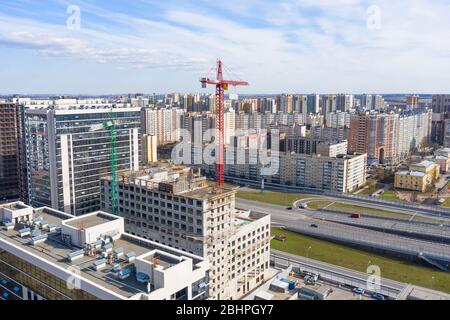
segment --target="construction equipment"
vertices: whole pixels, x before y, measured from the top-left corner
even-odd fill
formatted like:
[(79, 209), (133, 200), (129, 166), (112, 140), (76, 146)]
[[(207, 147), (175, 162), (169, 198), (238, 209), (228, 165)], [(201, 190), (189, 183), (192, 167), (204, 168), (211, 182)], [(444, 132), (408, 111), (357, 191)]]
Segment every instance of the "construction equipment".
[(119, 194), (118, 189), (117, 164), (117, 138), (116, 125), (121, 124), (115, 120), (114, 114), (111, 109), (109, 113), (109, 120), (105, 120), (102, 124), (95, 124), (90, 126), (89, 129), (90, 132), (94, 132), (98, 131), (105, 130), (109, 131), (110, 137), (110, 160), (111, 178), (111, 182), (110, 193), (112, 201), (112, 207), (111, 209), (113, 214), (117, 215), (118, 213), (119, 202), (118, 195)]
[(118, 195), (119, 194), (118, 189), (117, 166), (117, 152), (116, 154), (117, 143), (116, 139), (117, 139), (116, 127), (115, 118), (113, 112), (110, 112), (109, 115), (110, 119), (103, 122), (103, 127), (105, 130), (109, 130), (110, 134), (110, 139), (111, 149), (110, 156), (111, 178), (111, 182), (110, 193), (112, 201), (112, 214), (117, 215), (118, 213), (119, 202)]
[(225, 110), (224, 92), (231, 86), (235, 87), (238, 86), (249, 86), (249, 83), (244, 81), (228, 80), (223, 80), (223, 65), (221, 60), (217, 58), (217, 80), (212, 80), (206, 77), (200, 79), (203, 88), (206, 88), (208, 84), (216, 86), (216, 142), (217, 146), (216, 153), (216, 180), (218, 188), (223, 188), (224, 184), (224, 108)]

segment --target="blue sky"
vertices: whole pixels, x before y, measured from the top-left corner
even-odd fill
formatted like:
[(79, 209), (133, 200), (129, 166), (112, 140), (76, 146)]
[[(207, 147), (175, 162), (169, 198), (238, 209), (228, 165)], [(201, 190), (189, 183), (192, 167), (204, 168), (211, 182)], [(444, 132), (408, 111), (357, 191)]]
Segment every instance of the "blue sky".
[[(221, 57), (233, 77), (250, 81), (251, 87), (234, 89), (236, 93), (327, 92), (382, 92), (437, 93), (450, 92), (450, 0), (273, 0), (235, 0), (223, 1), (201, 0), (141, 0), (129, 1), (1, 0), (0, 5), (0, 94), (21, 93), (50, 93), (91, 94), (145, 92), (201, 91), (197, 78), (209, 72), (217, 57)], [(80, 30), (69, 29), (66, 22), (70, 15), (66, 9), (72, 5), (80, 7)]]

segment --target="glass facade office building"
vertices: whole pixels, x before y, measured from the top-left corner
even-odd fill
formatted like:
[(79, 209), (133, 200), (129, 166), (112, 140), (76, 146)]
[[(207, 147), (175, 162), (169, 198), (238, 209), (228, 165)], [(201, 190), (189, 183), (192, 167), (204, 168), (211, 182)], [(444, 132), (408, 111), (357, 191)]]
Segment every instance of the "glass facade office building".
[(97, 300), (96, 297), (80, 289), (68, 289), (67, 282), (27, 262), (4, 250), (0, 250), (0, 300)]
[(111, 114), (116, 124), (116, 137), (117, 170), (138, 170), (140, 161), (141, 119), (140, 108), (101, 106), (86, 107), (82, 108), (78, 106), (61, 109), (44, 108), (27, 110), (25, 114), (25, 125), (28, 183), (29, 192), (28, 201), (33, 206), (48, 206), (75, 215), (80, 215), (95, 211), (100, 209), (100, 191), (99, 182), (101, 177), (111, 173), (110, 163), (111, 157), (111, 132), (103, 127), (104, 122), (110, 120)]

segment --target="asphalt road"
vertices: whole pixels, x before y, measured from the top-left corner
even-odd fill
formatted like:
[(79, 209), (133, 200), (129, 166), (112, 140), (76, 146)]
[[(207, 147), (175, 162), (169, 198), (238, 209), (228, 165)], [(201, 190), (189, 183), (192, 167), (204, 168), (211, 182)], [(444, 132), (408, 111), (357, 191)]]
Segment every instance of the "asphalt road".
[[(418, 216), (422, 217), (439, 219), (441, 220), (450, 222), (450, 218), (444, 216), (440, 217), (435, 215), (430, 215), (429, 213), (423, 212), (418, 208), (414, 210), (407, 208), (401, 208), (393, 206), (387, 204), (375, 203), (370, 203), (370, 204), (363, 200), (347, 199), (338, 198), (334, 197), (330, 197), (320, 197), (319, 201), (327, 201), (344, 203), (357, 206), (368, 207), (376, 209), (401, 213), (412, 216)], [(316, 199), (307, 199), (301, 200), (296, 203), (304, 204), (313, 200), (318, 200)]]
[[(307, 269), (308, 271), (317, 273), (322, 276), (326, 276), (335, 281), (340, 283), (362, 288), (367, 290), (367, 287), (369, 276), (368, 274), (333, 265), (302, 257), (290, 254), (275, 250), (271, 250), (271, 255), (272, 261), (275, 261), (279, 263), (283, 263), (283, 260), (290, 263), (297, 264), (304, 269)], [(394, 298), (398, 296), (407, 286), (407, 284), (402, 283), (384, 278), (381, 277), (381, 288), (380, 292)]]
[(303, 214), (315, 219), (345, 224), (368, 229), (376, 229), (391, 233), (395, 233), (407, 236), (413, 238), (426, 239), (432, 241), (450, 244), (450, 225), (443, 225), (418, 222), (402, 221), (394, 219), (365, 216), (362, 216), (359, 219), (351, 218), (349, 213), (345, 213), (321, 211), (303, 211)]
[[(236, 199), (236, 208), (270, 214), (272, 219), (272, 223), (276, 225), (283, 225), (289, 230), (312, 236), (329, 240), (356, 244), (378, 249), (401, 253), (413, 256), (419, 256), (419, 254), (423, 254), (428, 257), (446, 262), (450, 262), (450, 245), (405, 237), (378, 231), (374, 231), (362, 228), (325, 221), (318, 221), (306, 215), (304, 210), (288, 210), (283, 207), (252, 201), (241, 199)], [(317, 224), (317, 228), (311, 227), (311, 224)]]

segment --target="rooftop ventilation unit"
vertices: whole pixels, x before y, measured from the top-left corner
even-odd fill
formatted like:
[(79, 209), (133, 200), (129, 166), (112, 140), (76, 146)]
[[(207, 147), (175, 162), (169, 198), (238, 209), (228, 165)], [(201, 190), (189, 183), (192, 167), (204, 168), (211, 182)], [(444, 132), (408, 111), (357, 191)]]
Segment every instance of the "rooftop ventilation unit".
[(94, 267), (96, 271), (98, 271), (105, 267), (106, 267), (106, 261), (107, 263), (106, 259), (100, 259), (94, 262)]
[(29, 228), (25, 228), (18, 231), (19, 232), (19, 236), (22, 238), (31, 234), (31, 229)]

